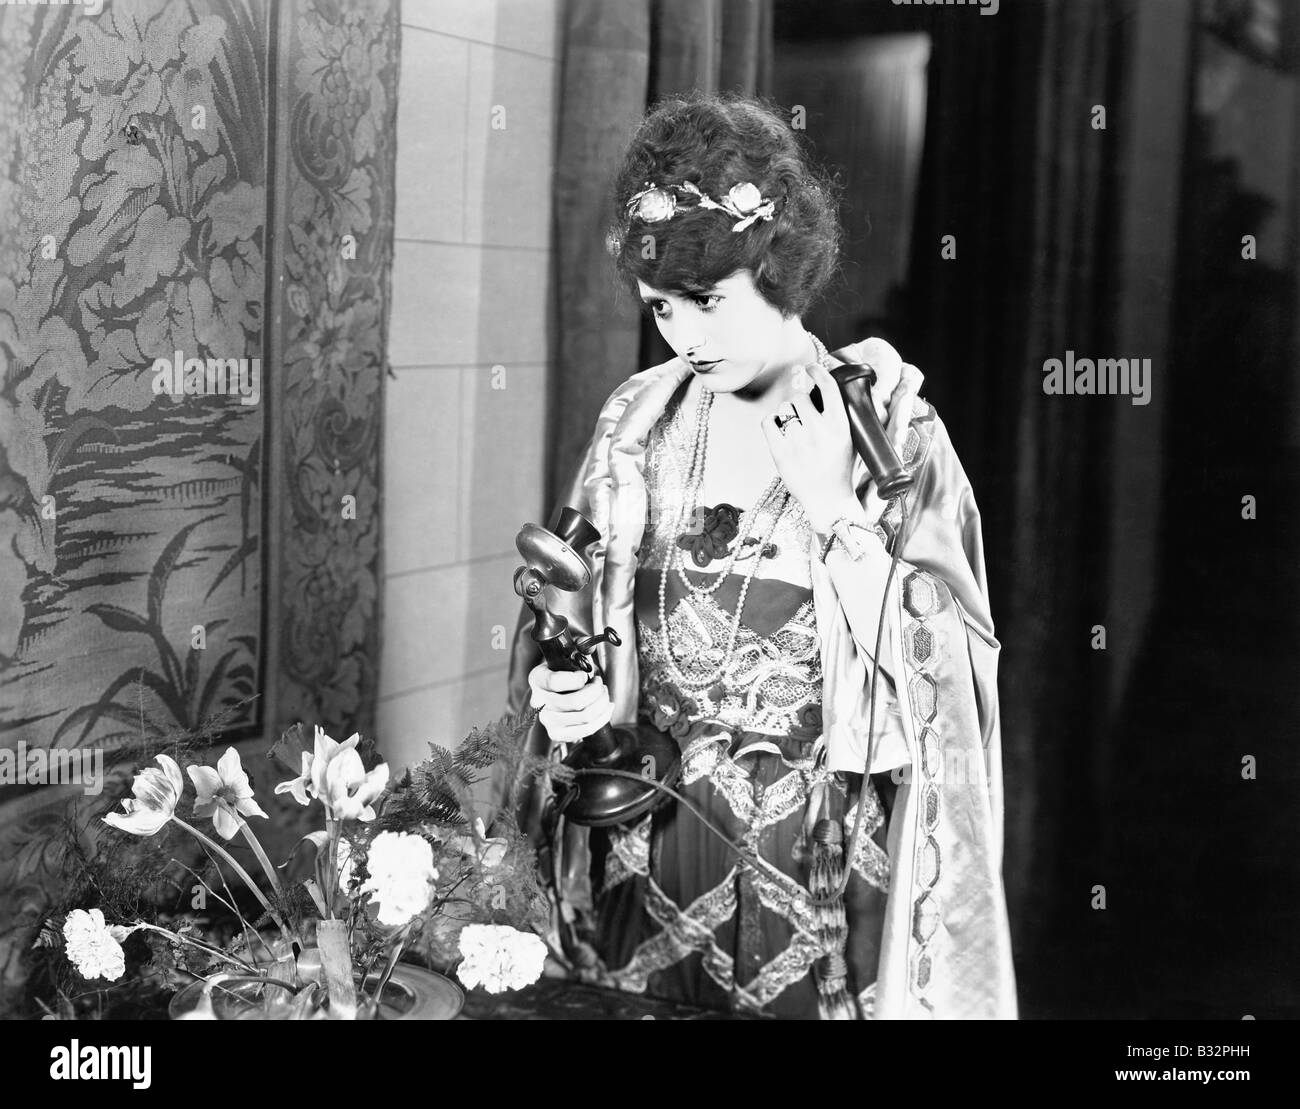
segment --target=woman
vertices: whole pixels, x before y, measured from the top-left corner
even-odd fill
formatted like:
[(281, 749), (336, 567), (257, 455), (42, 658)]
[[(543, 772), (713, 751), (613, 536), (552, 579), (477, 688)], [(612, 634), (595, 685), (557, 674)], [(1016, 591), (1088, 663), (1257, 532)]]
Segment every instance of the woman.
[[(595, 947), (587, 977), (621, 988), (755, 1013), (792, 1017), (1015, 1017), (1015, 998), (1001, 872), (1001, 779), (994, 640), (984, 581), (979, 516), (964, 474), (933, 408), (916, 397), (921, 375), (878, 339), (830, 355), (800, 318), (834, 272), (840, 232), (834, 198), (783, 119), (767, 105), (741, 98), (696, 96), (662, 102), (636, 130), (617, 179), (610, 247), (620, 278), (636, 291), (676, 358), (630, 378), (607, 400), (568, 500), (601, 530), (591, 587), (556, 599), (583, 628), (615, 627), (625, 646), (601, 649), (603, 678), (547, 670), (521, 621), (511, 671), (513, 708), (529, 700), (555, 744), (580, 740), (605, 723), (650, 723), (671, 734), (683, 754), (679, 790), (690, 806), (671, 803), (630, 827), (569, 838), (563, 889)], [(841, 361), (870, 361), (877, 370), (876, 406), (915, 484), (886, 507), (852, 449), (846, 413), (829, 370)], [(854, 846), (846, 884), (808, 890), (815, 857), (834, 860), (838, 843)], [(874, 726), (868, 720), (879, 631)]]

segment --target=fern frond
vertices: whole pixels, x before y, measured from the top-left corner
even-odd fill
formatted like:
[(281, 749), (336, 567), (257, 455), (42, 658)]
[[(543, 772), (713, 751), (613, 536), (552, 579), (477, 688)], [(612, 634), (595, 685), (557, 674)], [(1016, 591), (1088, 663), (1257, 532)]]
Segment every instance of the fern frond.
[(53, 919), (47, 919), (43, 921), (32, 945), (33, 948), (54, 948), (60, 946), (63, 940), (60, 928), (56, 925)]

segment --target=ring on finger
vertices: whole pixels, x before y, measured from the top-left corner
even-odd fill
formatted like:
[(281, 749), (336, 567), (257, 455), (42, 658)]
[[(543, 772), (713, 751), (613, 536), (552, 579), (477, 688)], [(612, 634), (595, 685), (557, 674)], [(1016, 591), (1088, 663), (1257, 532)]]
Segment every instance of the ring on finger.
[(797, 411), (792, 404), (787, 403), (786, 409), (780, 412), (774, 417), (774, 421), (776, 428), (784, 434), (788, 425), (792, 423), (798, 423), (802, 427), (802, 421)]

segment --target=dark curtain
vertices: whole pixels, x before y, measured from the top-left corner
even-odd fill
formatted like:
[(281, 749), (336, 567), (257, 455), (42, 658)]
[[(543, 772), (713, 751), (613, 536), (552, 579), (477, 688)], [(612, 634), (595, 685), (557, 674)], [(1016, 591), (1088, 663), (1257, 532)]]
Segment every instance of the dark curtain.
[[(1096, 735), (1104, 712), (1095, 691), (1103, 682), (1104, 653), (1091, 650), (1089, 630), (1105, 613), (1108, 462), (1107, 411), (1089, 398), (1046, 398), (1042, 390), (1042, 363), (1067, 351), (1112, 351), (1117, 290), (1114, 281), (1117, 179), (1116, 125), (1124, 119), (1122, 4), (1113, 0), (1047, 0), (1039, 4), (1004, 4), (995, 20), (934, 19), (927, 132), (906, 311), (896, 342), (911, 362), (934, 369), (926, 387), (973, 477), (983, 519), (993, 607), (1003, 648), (1000, 677), (1007, 807), (1005, 876), (1022, 979), (1043, 980), (1037, 945), (1059, 907), (1055, 897), (1086, 864), (1074, 850), (1080, 828), (1095, 827), (1103, 801), (1090, 789)], [(941, 258), (941, 238), (956, 238), (956, 259)], [(1093, 105), (1105, 106), (1108, 129), (1094, 129)]]
[(617, 385), (636, 372), (671, 356), (657, 335), (644, 330), (637, 306), (615, 288), (612, 265), (603, 245), (610, 213), (609, 192), (627, 139), (649, 104), (666, 95), (694, 90), (763, 93), (770, 86), (773, 0), (568, 0), (562, 32), (562, 80), (555, 204), (557, 323), (548, 480), (552, 501), (560, 495), (589, 440), (600, 406)]
[[(931, 36), (925, 150), (906, 294), (880, 332), (927, 372), (926, 393), (945, 419), (980, 502), (997, 634), (1003, 645), (1000, 677), (1007, 812), (1005, 860), (1022, 1014), (1034, 1017), (1293, 1016), (1299, 955), (1293, 802), (1299, 778), (1291, 747), (1297, 645), (1295, 349), (1298, 163), (1282, 104), (1297, 102), (1300, 35), (1291, 6), (1284, 10), (1281, 58), (1256, 57), (1273, 36), (1267, 12), (1232, 3), (1004, 0), (995, 19), (948, 7), (870, 6), (828, 0), (814, 25), (795, 1), (777, 3), (776, 46), (922, 31)], [(1043, 362), (1065, 354), (1152, 358), (1150, 407), (1131, 407), (1126, 398), (1044, 396)], [(1265, 29), (1238, 37), (1219, 19), (1192, 32), (1213, 11), (1233, 23), (1253, 11)], [(1243, 522), (1243, 493), (1273, 508)], [(1245, 232), (1263, 244), (1258, 259), (1241, 257)], [(1107, 627), (1106, 650), (1093, 650), (1093, 626)], [(940, 254), (945, 235), (956, 239), (956, 258)], [(1269, 770), (1244, 778), (1244, 757)], [(1106, 130), (1093, 127), (1096, 105), (1106, 109)]]

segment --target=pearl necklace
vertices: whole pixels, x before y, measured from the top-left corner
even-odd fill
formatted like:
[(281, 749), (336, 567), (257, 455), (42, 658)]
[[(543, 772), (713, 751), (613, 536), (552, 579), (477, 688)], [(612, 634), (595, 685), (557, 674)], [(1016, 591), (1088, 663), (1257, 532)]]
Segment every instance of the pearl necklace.
[[(725, 566), (709, 586), (696, 586), (686, 577), (684, 553), (681, 548), (669, 545), (665, 565), (661, 571), (658, 593), (658, 612), (661, 643), (670, 674), (681, 687), (693, 691), (700, 691), (714, 684), (727, 670), (733, 654), (748, 593), (761, 559), (760, 552), (766, 548), (793, 495), (783, 488), (779, 474), (762, 493), (753, 510), (745, 514), (746, 524)], [(731, 623), (727, 645), (720, 664), (703, 677), (689, 678), (677, 664), (686, 660), (675, 655), (668, 635), (666, 605), (667, 579), (676, 555), (676, 571), (690, 596), (700, 599), (710, 596), (726, 582), (761, 512), (779, 499), (780, 503), (774, 511), (766, 533), (755, 551), (752, 563), (743, 579)], [(705, 387), (698, 402), (695, 432), (689, 469), (686, 478), (686, 492), (676, 518), (674, 531), (679, 534), (689, 511), (694, 512), (702, 488), (707, 447), (708, 421), (713, 399), (713, 393)], [(830, 369), (831, 361), (825, 347), (818, 338), (810, 333), (819, 364)]]
[[(679, 663), (687, 660), (676, 656), (667, 633), (666, 588), (669, 566), (661, 570), (658, 601), (661, 642), (668, 666), (673, 677), (681, 687), (695, 691), (705, 689), (713, 684), (726, 672), (733, 654), (749, 589), (755, 576), (760, 559), (757, 553), (743, 579), (731, 623), (727, 645), (720, 664), (702, 677), (689, 678), (680, 668)], [(790, 500), (789, 491), (780, 494), (780, 505), (774, 513), (761, 545), (769, 541)], [(713, 586), (714, 590), (725, 580), (729, 571), (721, 572)], [(706, 595), (714, 591), (710, 589), (703, 591)], [(672, 551), (668, 558), (671, 565)], [(758, 508), (752, 515), (757, 516)]]

